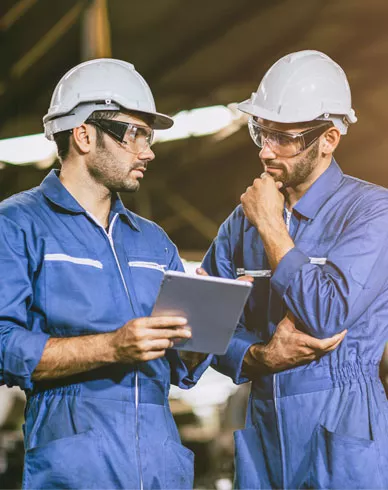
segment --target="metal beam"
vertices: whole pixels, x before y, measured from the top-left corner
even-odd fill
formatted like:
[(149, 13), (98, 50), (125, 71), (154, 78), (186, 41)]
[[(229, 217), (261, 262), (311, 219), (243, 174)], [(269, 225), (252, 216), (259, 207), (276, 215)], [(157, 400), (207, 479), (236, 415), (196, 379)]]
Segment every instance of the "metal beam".
[(44, 56), (65, 33), (72, 27), (79, 17), (85, 6), (85, 0), (80, 0), (77, 4), (64, 15), (24, 56), (12, 66), (10, 74), (12, 78), (21, 78), (30, 67), (38, 60)]
[(85, 10), (83, 22), (82, 51), (82, 58), (85, 60), (112, 56), (111, 43), (110, 27), (107, 4), (106, 0), (94, 0)]
[(168, 217), (159, 222), (159, 224), (166, 232), (166, 233), (170, 234), (179, 229), (186, 223), (182, 216), (175, 214), (173, 215)]
[(218, 231), (218, 226), (214, 221), (210, 219), (194, 206), (178, 194), (164, 188), (163, 196), (165, 201), (174, 211), (179, 216), (180, 216), (202, 235), (209, 240), (213, 240)]
[(0, 19), (0, 31), (6, 31), (24, 14), (38, 1), (36, 0), (21, 0), (7, 11), (5, 15)]
[(279, 4), (284, 0), (273, 0), (249, 1), (243, 2), (235, 2), (235, 8), (228, 13), (228, 15), (221, 16), (204, 32), (197, 32), (197, 35), (192, 40), (181, 45), (177, 45), (176, 51), (163, 59), (159, 59), (157, 64), (154, 65), (152, 69), (147, 70), (146, 75), (147, 80), (152, 80), (154, 85), (158, 80), (169, 72), (174, 70), (196, 53), (204, 49), (209, 45), (215, 42), (229, 31), (232, 26), (245, 21), (255, 15), (260, 11), (273, 7), (274, 4)]
[[(258, 43), (259, 48), (255, 55), (255, 59), (260, 61), (273, 59), (281, 53), (284, 52), (285, 46), (291, 46), (296, 45), (306, 37), (306, 25), (311, 32), (319, 25), (321, 12), (325, 7), (325, 3), (318, 0), (310, 0), (309, 5), (309, 10), (302, 15), (298, 21), (293, 22), (292, 29), (269, 46), (264, 43)], [(210, 81), (208, 80), (203, 84), (197, 81), (190, 86), (185, 85), (185, 97), (184, 101), (187, 107), (194, 107), (199, 98), (206, 101), (206, 95), (209, 94), (211, 100), (215, 100), (213, 92), (219, 87), (224, 85), (226, 77), (229, 83), (238, 83), (253, 80), (257, 83), (257, 72), (258, 66), (255, 62), (247, 66), (246, 60), (243, 60), (239, 63), (234, 64), (228, 77), (223, 75)], [(174, 64), (163, 61), (154, 69), (160, 72), (147, 72), (147, 79), (152, 79), (154, 89), (153, 92), (158, 95), (157, 78), (164, 76), (171, 70), (177, 70), (182, 62), (186, 62), (189, 57), (195, 54), (195, 44), (189, 52), (186, 44), (185, 46), (180, 63), (177, 55)], [(242, 15), (240, 17), (236, 16), (233, 22), (227, 26), (228, 29), (237, 24), (243, 24), (247, 18), (255, 15), (255, 10), (251, 11), (244, 9), (248, 12), (248, 16)], [(261, 2), (254, 3), (263, 11), (268, 8), (271, 9), (285, 1), (283, 0), (273, 2), (268, 2), (263, 5)], [(173, 84), (169, 84), (169, 91), (163, 86), (163, 96), (167, 98), (170, 94), (176, 96), (178, 87), (174, 87)], [(206, 46), (211, 42), (211, 38), (204, 36), (204, 45), (196, 44), (202, 49), (206, 49)], [(214, 37), (214, 41), (223, 34), (220, 28), (220, 31), (214, 31), (219, 34)]]

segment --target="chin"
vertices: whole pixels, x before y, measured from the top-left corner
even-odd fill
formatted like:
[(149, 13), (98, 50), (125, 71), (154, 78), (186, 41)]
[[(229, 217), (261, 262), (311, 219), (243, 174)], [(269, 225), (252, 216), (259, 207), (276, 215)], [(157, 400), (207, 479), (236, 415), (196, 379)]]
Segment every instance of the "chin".
[(140, 182), (131, 180), (126, 182), (117, 183), (117, 185), (113, 185), (108, 188), (112, 192), (120, 193), (123, 192), (136, 192), (138, 191), (140, 187)]
[(285, 182), (286, 184), (284, 176), (282, 175), (273, 175), (273, 178), (275, 182), (281, 182), (284, 186)]
[(137, 181), (132, 181), (127, 184), (128, 185), (123, 186), (123, 192), (137, 192), (140, 188), (140, 183)]

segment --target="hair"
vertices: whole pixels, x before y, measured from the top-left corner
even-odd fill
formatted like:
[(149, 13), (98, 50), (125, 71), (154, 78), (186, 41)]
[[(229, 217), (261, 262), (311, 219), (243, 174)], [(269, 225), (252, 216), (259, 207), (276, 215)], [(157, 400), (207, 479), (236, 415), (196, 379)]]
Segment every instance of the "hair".
[[(112, 111), (95, 111), (86, 119), (112, 119), (122, 112), (141, 118), (147, 125), (152, 126), (155, 120), (155, 116), (143, 113), (139, 111), (120, 111), (114, 110)], [(54, 134), (53, 137), (57, 147), (58, 158), (61, 165), (68, 156), (70, 148), (70, 135), (72, 134), (72, 130), (66, 130)], [(99, 127), (95, 126), (96, 132), (96, 139), (97, 147), (102, 148), (104, 147), (104, 132)]]
[[(68, 156), (70, 148), (70, 137), (72, 133), (72, 130), (66, 130), (54, 134), (53, 137), (57, 147), (58, 158), (61, 164)], [(95, 111), (87, 118), (94, 119), (112, 119), (120, 113), (120, 111)], [(103, 131), (99, 127), (95, 126), (96, 132), (96, 141), (98, 147), (104, 147)]]

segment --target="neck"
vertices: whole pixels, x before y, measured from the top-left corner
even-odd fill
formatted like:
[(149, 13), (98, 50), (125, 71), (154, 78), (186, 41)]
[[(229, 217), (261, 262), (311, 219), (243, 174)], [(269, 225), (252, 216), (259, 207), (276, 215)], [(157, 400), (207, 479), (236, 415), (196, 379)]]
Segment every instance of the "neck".
[(95, 217), (104, 228), (108, 227), (109, 221), (109, 215), (111, 207), (112, 196), (111, 191), (94, 180), (89, 173), (83, 164), (75, 160), (67, 161), (63, 163), (59, 178), (61, 182), (68, 191), (86, 211)]
[(332, 157), (325, 157), (321, 160), (320, 164), (316, 166), (312, 172), (306, 180), (300, 184), (294, 187), (286, 187), (286, 205), (288, 210), (292, 210), (295, 205), (308, 190), (311, 186), (327, 169), (330, 165)]

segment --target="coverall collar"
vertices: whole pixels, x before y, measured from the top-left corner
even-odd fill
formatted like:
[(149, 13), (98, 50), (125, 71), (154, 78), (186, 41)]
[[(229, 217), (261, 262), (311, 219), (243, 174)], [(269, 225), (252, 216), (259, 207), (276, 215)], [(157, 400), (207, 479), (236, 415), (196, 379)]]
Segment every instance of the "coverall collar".
[(343, 173), (336, 161), (333, 158), (329, 167), (325, 171), (311, 186), (296, 204), (293, 209), (301, 215), (308, 219), (314, 219), (322, 205), (335, 193), (343, 178)]
[[(60, 170), (51, 170), (40, 185), (41, 190), (47, 199), (64, 210), (74, 214), (86, 214), (85, 210), (69, 192), (60, 181), (59, 176)], [(125, 208), (118, 194), (115, 194), (112, 198), (112, 205), (111, 210), (114, 214), (118, 214), (126, 220), (135, 231), (140, 231), (135, 215)]]

